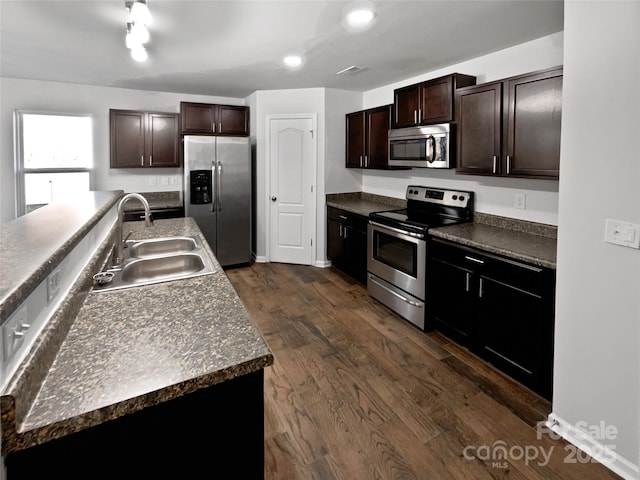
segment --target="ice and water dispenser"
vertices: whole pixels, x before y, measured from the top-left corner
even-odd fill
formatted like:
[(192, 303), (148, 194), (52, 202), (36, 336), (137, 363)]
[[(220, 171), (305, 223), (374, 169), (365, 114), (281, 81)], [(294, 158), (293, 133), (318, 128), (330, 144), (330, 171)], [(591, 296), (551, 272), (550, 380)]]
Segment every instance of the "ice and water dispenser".
[(211, 194), (212, 190), (212, 170), (192, 170), (190, 173), (190, 204), (205, 204), (212, 203), (212, 198)]

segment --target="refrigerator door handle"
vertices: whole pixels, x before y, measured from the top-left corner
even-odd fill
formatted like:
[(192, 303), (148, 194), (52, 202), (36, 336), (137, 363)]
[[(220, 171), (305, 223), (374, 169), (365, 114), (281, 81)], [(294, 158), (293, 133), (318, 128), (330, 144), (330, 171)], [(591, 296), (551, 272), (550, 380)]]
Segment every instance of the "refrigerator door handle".
[(217, 188), (217, 210), (218, 212), (222, 212), (221, 198), (221, 191), (222, 183), (221, 185), (222, 169), (222, 162), (218, 160), (218, 174), (217, 179), (218, 183)]
[(217, 200), (216, 177), (216, 166), (215, 161), (211, 161), (212, 165), (211, 170), (212, 168), (211, 185), (212, 190), (211, 195), (211, 205), (212, 203), (211, 209), (212, 213), (217, 211)]

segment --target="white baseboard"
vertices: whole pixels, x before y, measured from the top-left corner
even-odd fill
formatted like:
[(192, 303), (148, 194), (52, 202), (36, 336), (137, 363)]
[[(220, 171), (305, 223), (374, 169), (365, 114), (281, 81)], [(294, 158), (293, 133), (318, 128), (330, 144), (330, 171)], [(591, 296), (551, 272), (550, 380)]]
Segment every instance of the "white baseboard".
[(626, 480), (640, 480), (640, 467), (618, 454), (615, 450), (615, 446), (610, 448), (611, 444), (616, 440), (604, 440), (604, 444), (601, 440), (594, 438), (584, 431), (577, 428), (572, 424), (552, 413), (548, 417), (546, 423), (547, 428), (548, 428), (606, 467)]
[(268, 263), (266, 257), (267, 256), (255, 256), (255, 262), (258, 263)]
[(322, 260), (318, 260), (315, 262), (315, 266), (317, 267), (326, 268), (332, 266), (331, 261), (327, 260), (323, 261)]

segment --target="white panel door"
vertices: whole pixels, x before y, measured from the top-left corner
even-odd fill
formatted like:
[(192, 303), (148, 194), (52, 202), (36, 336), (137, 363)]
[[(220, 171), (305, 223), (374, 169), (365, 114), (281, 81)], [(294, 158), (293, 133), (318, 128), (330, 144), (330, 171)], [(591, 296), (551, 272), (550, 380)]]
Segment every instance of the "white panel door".
[(269, 255), (270, 261), (311, 265), (313, 261), (314, 213), (315, 209), (314, 192), (315, 142), (312, 117), (302, 118), (270, 118), (269, 123), (270, 187), (269, 191), (270, 223)]

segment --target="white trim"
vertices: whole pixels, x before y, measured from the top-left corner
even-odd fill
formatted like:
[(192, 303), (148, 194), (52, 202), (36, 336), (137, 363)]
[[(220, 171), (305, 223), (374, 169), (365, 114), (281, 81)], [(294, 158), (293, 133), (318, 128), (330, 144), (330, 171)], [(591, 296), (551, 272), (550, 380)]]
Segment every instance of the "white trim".
[(265, 256), (255, 256), (255, 263), (268, 263), (267, 261), (267, 257)]
[(316, 264), (317, 228), (317, 197), (318, 193), (317, 182), (318, 131), (317, 124), (317, 113), (303, 113), (299, 114), (267, 114), (265, 117), (266, 121), (265, 150), (265, 181), (266, 203), (267, 206), (265, 228), (266, 239), (265, 244), (265, 262), (270, 262), (270, 256), (271, 230), (270, 222), (271, 218), (269, 207), (271, 194), (270, 190), (271, 170), (270, 144), (271, 120), (280, 119), (308, 119), (312, 120), (313, 138), (312, 171), (312, 185), (314, 190), (313, 203), (311, 210), (313, 228), (311, 233), (313, 242), (312, 250), (311, 265)]
[(626, 480), (638, 480), (640, 477), (640, 467), (623, 457), (600, 441), (591, 437), (588, 433), (584, 432), (565, 420), (552, 413), (548, 417), (545, 423), (548, 428), (593, 458), (606, 467)]
[(330, 267), (332, 264), (330, 260), (326, 260), (324, 261), (320, 260), (316, 260), (315, 265), (316, 267), (325, 268)]

